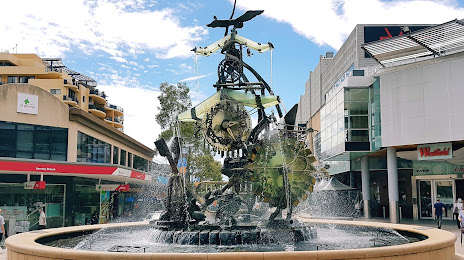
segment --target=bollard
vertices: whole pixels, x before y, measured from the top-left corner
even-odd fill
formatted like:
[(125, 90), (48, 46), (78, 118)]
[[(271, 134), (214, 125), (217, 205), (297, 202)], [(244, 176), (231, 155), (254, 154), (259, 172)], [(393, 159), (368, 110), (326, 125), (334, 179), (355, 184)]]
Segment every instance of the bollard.
[(383, 206), (383, 218), (386, 218), (386, 215), (385, 206)]
[(399, 218), (401, 221), (402, 217), (402, 209), (400, 205), (399, 210)]

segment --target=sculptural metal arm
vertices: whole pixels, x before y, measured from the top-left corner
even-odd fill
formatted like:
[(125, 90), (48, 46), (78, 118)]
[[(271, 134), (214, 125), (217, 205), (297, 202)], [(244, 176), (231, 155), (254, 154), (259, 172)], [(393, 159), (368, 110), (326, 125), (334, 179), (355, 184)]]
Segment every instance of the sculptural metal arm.
[(261, 53), (273, 49), (273, 45), (271, 43), (265, 44), (259, 43), (248, 39), (239, 35), (234, 34), (230, 34), (208, 46), (204, 48), (200, 47), (192, 49), (196, 54), (204, 56), (209, 56), (215, 52), (223, 48), (231, 39), (236, 42), (246, 46)]

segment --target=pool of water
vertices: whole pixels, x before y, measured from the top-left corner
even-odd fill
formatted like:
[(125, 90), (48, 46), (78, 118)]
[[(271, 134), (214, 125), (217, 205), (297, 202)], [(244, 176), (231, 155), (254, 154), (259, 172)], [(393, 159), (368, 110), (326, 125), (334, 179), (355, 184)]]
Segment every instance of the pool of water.
[(391, 229), (353, 226), (347, 225), (332, 225), (324, 224), (322, 225), (311, 225), (310, 228), (316, 231), (317, 236), (298, 243), (292, 242), (284, 238), (282, 242), (262, 244), (213, 245), (186, 245), (157, 243), (153, 242), (152, 235), (157, 231), (149, 226), (133, 228), (111, 228), (99, 230), (95, 232), (86, 234), (76, 233), (44, 238), (37, 241), (42, 244), (55, 247), (81, 250), (98, 251), (112, 251), (142, 253), (201, 253), (224, 252), (239, 252), (243, 251), (252, 252), (289, 251), (306, 251), (347, 249), (377, 247), (403, 244), (416, 242), (427, 238), (417, 234), (398, 231)]

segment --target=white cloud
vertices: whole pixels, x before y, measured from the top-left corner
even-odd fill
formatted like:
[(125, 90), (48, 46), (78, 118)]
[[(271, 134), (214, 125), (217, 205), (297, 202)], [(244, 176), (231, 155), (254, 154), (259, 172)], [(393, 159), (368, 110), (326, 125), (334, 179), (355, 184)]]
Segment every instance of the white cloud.
[(154, 11), (146, 9), (146, 6), (154, 5), (153, 1), (139, 0), (126, 0), (122, 1), (108, 0), (91, 1), (79, 0), (49, 0), (45, 2), (30, 0), (2, 1), (2, 10), (22, 10), (18, 12), (6, 12), (2, 13), (2, 19), (9, 22), (0, 23), (0, 34), (2, 38), (0, 49), (11, 50), (18, 43), (18, 53), (36, 53), (41, 56), (54, 57), (61, 57), (74, 48), (78, 48), (88, 55), (96, 51), (103, 51), (114, 57), (122, 57), (129, 54), (133, 55), (147, 51), (161, 58), (186, 57), (191, 55), (190, 49), (208, 32), (202, 26), (182, 26), (174, 10), (166, 8)]
[(186, 82), (193, 81), (203, 78), (207, 77), (213, 74), (214, 73), (209, 73), (209, 74), (197, 76), (189, 77), (178, 81), (181, 82)]
[[(452, 0), (420, 1), (411, 1), (399, 0), (391, 1), (369, 0), (343, 0), (309, 1), (294, 0), (282, 1), (256, 0), (250, 0), (248, 1), (238, 1), (237, 6), (242, 10), (265, 10), (263, 15), (276, 21), (290, 24), (295, 32), (311, 40), (320, 45), (328, 45), (338, 50), (351, 32), (356, 24), (420, 24), (443, 23), (452, 20), (456, 18), (460, 19), (464, 18), (464, 8), (459, 8), (457, 2)], [(233, 0), (229, 0), (232, 4)]]
[(161, 127), (155, 122), (155, 116), (158, 110), (159, 102), (157, 98), (160, 93), (159, 91), (128, 87), (122, 84), (116, 85), (99, 85), (98, 88), (103, 91), (109, 96), (108, 101), (110, 103), (123, 107), (124, 111), (124, 133), (126, 134), (154, 150), (154, 142), (158, 137), (161, 132)]
[(123, 63), (127, 63), (127, 60), (125, 58), (121, 57), (118, 57), (114, 56), (109, 58), (112, 59), (116, 61), (117, 62)]

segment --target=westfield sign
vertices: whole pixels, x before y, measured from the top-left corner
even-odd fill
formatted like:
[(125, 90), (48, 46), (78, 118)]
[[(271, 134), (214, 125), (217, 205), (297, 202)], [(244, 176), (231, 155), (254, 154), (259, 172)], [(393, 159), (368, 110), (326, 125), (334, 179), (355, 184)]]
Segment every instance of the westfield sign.
[(418, 160), (425, 160), (444, 159), (448, 159), (452, 158), (452, 144), (450, 143), (442, 143), (440, 144), (436, 144), (422, 145), (418, 146)]

